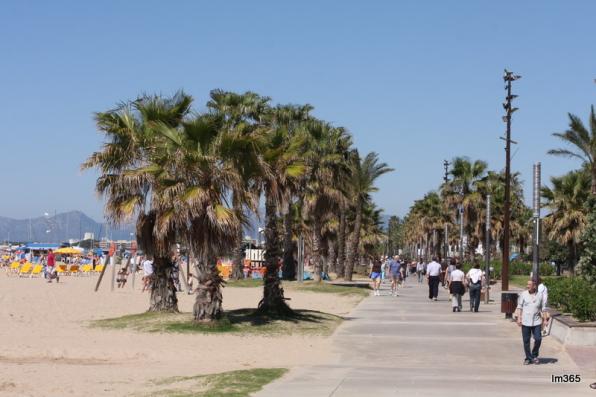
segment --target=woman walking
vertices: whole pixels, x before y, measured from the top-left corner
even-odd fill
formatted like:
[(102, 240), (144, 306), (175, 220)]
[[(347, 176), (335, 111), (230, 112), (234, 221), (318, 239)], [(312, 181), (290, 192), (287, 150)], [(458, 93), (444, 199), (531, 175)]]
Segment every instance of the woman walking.
[(465, 289), (464, 282), (465, 276), (461, 268), (461, 264), (457, 263), (455, 266), (455, 270), (451, 271), (450, 277), (449, 290), (452, 297), (452, 312), (461, 312), (462, 306), (462, 297), (465, 293)]

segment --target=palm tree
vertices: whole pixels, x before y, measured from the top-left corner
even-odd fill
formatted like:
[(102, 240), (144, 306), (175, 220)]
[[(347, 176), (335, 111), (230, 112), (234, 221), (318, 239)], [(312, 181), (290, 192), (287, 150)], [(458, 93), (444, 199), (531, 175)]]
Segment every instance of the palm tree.
[(95, 118), (98, 129), (105, 135), (106, 140), (102, 150), (94, 153), (81, 165), (82, 169), (98, 168), (100, 173), (96, 183), (96, 191), (106, 198), (106, 212), (110, 220), (116, 224), (137, 215), (137, 237), (139, 246), (148, 256), (153, 257), (154, 277), (151, 286), (150, 304), (149, 311), (178, 311), (176, 289), (171, 277), (173, 264), (171, 260), (171, 247), (175, 243), (176, 229), (173, 221), (169, 215), (169, 208), (162, 203), (167, 202), (166, 194), (167, 180), (162, 171), (169, 157), (165, 147), (165, 140), (159, 129), (163, 127), (178, 129), (190, 111), (192, 97), (180, 92), (171, 98), (164, 98), (157, 96), (145, 96), (119, 106), (112, 110), (96, 113)]
[[(219, 117), (221, 121), (221, 133), (226, 135), (227, 145), (224, 145), (228, 151), (221, 155), (230, 161), (240, 175), (244, 184), (243, 189), (234, 190), (232, 201), (235, 212), (244, 214), (243, 204), (249, 203), (247, 210), (257, 213), (258, 201), (258, 187), (257, 180), (264, 170), (260, 155), (263, 143), (262, 129), (260, 124), (263, 114), (267, 111), (270, 98), (260, 96), (252, 91), (241, 94), (219, 90), (212, 90), (207, 105), (211, 112)], [(239, 228), (236, 238), (236, 248), (234, 252), (231, 278), (238, 279), (243, 278), (243, 228)]]
[[(247, 193), (242, 193), (246, 186), (243, 176), (230, 156), (237, 156), (237, 139), (222, 131), (222, 119), (220, 115), (204, 114), (184, 122), (182, 128), (173, 129), (164, 126), (159, 130), (167, 140), (169, 155), (169, 161), (162, 171), (167, 177), (167, 186), (164, 190), (164, 199), (162, 203), (180, 236), (185, 238), (193, 255), (197, 260), (197, 277), (199, 283), (193, 313), (196, 321), (214, 321), (222, 316), (222, 298), (221, 287), (223, 280), (218, 271), (216, 264), (217, 257), (230, 252), (236, 245), (236, 237), (246, 221), (242, 209), (255, 199)], [(242, 199), (236, 207), (229, 205), (228, 200), (230, 196)]]
[[(468, 238), (468, 256), (473, 253), (478, 244), (478, 239), (474, 232), (474, 227), (477, 222), (479, 209), (483, 202), (483, 198), (478, 190), (478, 186), (485, 177), (488, 166), (486, 162), (479, 160), (472, 162), (469, 158), (463, 157), (457, 157), (452, 162), (452, 168), (450, 172), (453, 178), (445, 187), (446, 190), (447, 204), (452, 210), (456, 210), (459, 205), (463, 206), (464, 214), (463, 220), (465, 232)], [(458, 216), (457, 211), (452, 211), (454, 224)], [(459, 244), (464, 244), (460, 240)]]
[(304, 134), (292, 134), (288, 133), (287, 125), (288, 107), (277, 106), (266, 115), (264, 122), (266, 130), (266, 143), (262, 154), (263, 160), (267, 165), (269, 172), (262, 176), (262, 187), (265, 198), (265, 243), (266, 247), (265, 254), (266, 272), (264, 280), (264, 292), (258, 308), (260, 314), (281, 315), (291, 315), (293, 312), (285, 301), (284, 293), (278, 273), (282, 251), (278, 222), (280, 212), (288, 198), (305, 171), (305, 166), (302, 156), (305, 139)]
[(348, 188), (350, 189), (350, 195), (355, 212), (355, 219), (351, 238), (347, 250), (347, 254), (344, 277), (347, 281), (351, 281), (355, 262), (358, 252), (360, 244), (360, 235), (362, 223), (362, 215), (365, 204), (371, 201), (370, 194), (378, 190), (375, 186), (375, 181), (383, 174), (393, 171), (386, 163), (380, 163), (378, 157), (377, 153), (371, 152), (361, 161), (356, 151), (351, 168), (351, 183)]
[(327, 250), (323, 240), (323, 225), (337, 214), (338, 208), (343, 196), (342, 185), (348, 174), (348, 164), (344, 161), (343, 152), (345, 141), (349, 139), (344, 129), (333, 127), (327, 123), (319, 121), (314, 121), (309, 124), (307, 129), (310, 135), (307, 165), (307, 169), (304, 199), (306, 215), (312, 226), (312, 258), (314, 262), (314, 281), (320, 281), (324, 262), (322, 253)]
[(571, 145), (574, 149), (553, 149), (548, 151), (549, 154), (568, 157), (577, 158), (583, 161), (589, 169), (591, 174), (591, 191), (592, 195), (596, 195), (596, 114), (592, 105), (589, 118), (590, 130), (586, 128), (580, 118), (572, 114), (567, 114), (570, 120), (569, 129), (562, 133), (553, 133), (552, 135), (561, 139), (566, 143)]
[(546, 207), (552, 212), (545, 217), (543, 223), (549, 238), (558, 242), (568, 248), (568, 261), (570, 269), (573, 275), (577, 259), (578, 248), (580, 237), (586, 226), (587, 219), (584, 205), (589, 196), (588, 192), (588, 188), (590, 184), (590, 176), (588, 172), (582, 170), (578, 171), (573, 171), (561, 177), (551, 177), (552, 189), (548, 187), (543, 187), (541, 192)]

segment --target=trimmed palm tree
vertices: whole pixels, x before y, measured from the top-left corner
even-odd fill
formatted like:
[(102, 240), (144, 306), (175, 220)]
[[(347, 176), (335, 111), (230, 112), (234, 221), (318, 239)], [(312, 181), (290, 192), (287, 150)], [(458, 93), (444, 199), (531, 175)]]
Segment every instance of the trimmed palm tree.
[(149, 311), (178, 311), (176, 291), (171, 275), (173, 264), (171, 260), (171, 249), (176, 237), (176, 228), (169, 215), (169, 208), (162, 203), (168, 200), (164, 195), (168, 183), (162, 171), (169, 158), (163, 136), (159, 131), (160, 127), (179, 128), (189, 113), (192, 100), (190, 96), (181, 92), (169, 99), (158, 96), (145, 96), (133, 101), (123, 104), (112, 110), (96, 113), (95, 117), (98, 130), (105, 135), (106, 141), (101, 151), (93, 153), (82, 165), (82, 169), (97, 168), (100, 173), (96, 185), (96, 191), (106, 199), (105, 211), (112, 222), (119, 223), (137, 216), (137, 239), (140, 247), (148, 256), (153, 258), (154, 276), (151, 287)]
[(590, 171), (591, 179), (591, 191), (592, 195), (596, 195), (596, 115), (594, 109), (592, 105), (589, 117), (589, 131), (579, 117), (569, 113), (569, 129), (562, 133), (553, 133), (552, 135), (559, 138), (568, 144), (572, 146), (572, 149), (553, 149), (548, 151), (549, 154), (580, 159), (586, 165)]
[(379, 190), (375, 185), (376, 180), (383, 174), (393, 171), (386, 163), (379, 163), (378, 154), (373, 152), (369, 153), (362, 161), (356, 152), (351, 167), (351, 182), (348, 188), (350, 189), (350, 195), (355, 212), (355, 218), (351, 238), (347, 250), (344, 278), (351, 282), (355, 262), (359, 252), (360, 240), (360, 235), (362, 223), (362, 217), (365, 204), (371, 201), (370, 194)]
[(558, 242), (568, 248), (568, 262), (570, 270), (573, 274), (577, 260), (578, 248), (580, 237), (586, 226), (586, 215), (584, 205), (589, 196), (588, 191), (590, 184), (590, 177), (588, 172), (582, 170), (571, 172), (561, 177), (551, 177), (552, 189), (548, 187), (543, 187), (541, 192), (546, 207), (552, 212), (544, 218), (543, 224), (549, 238)]

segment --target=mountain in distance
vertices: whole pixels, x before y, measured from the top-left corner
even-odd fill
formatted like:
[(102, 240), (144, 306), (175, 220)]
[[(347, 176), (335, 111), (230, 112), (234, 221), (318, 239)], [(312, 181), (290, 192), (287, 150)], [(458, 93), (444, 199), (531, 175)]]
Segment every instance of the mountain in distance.
[(70, 239), (79, 240), (84, 238), (86, 233), (92, 233), (96, 240), (107, 237), (112, 240), (130, 240), (134, 238), (135, 230), (135, 224), (127, 224), (117, 227), (110, 226), (106, 223), (97, 222), (80, 211), (71, 211), (54, 215), (50, 215), (26, 219), (14, 219), (0, 216), (0, 241), (23, 242), (54, 243), (69, 241)]
[[(96, 221), (80, 211), (71, 211), (50, 216), (44, 216), (27, 219), (14, 219), (0, 216), (0, 242), (22, 242), (55, 243), (65, 242), (71, 239), (76, 240), (84, 239), (86, 233), (92, 233), (95, 239), (99, 240), (106, 237), (111, 240), (132, 240), (136, 234), (135, 223), (129, 223), (117, 227), (111, 226), (105, 222), (101, 223)], [(250, 213), (248, 217), (249, 225), (244, 228), (244, 235), (259, 240), (264, 236), (258, 236), (258, 228), (264, 228), (264, 210), (260, 208), (260, 219), (254, 214)], [(386, 229), (390, 215), (381, 214), (383, 226)]]

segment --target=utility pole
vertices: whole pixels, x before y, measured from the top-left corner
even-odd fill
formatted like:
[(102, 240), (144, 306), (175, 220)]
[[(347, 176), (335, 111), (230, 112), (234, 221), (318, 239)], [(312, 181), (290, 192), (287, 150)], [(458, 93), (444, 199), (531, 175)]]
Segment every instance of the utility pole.
[[(447, 262), (448, 254), (448, 223), (449, 222), (445, 221), (444, 228), (444, 261)], [(449, 182), (448, 175), (448, 168), (450, 164), (447, 160), (443, 160), (444, 174), (444, 183), (445, 185)]]
[(490, 276), (490, 237), (491, 215), (491, 195), (487, 193), (486, 200), (486, 209), (485, 242), (485, 275), (487, 287), (485, 297), (485, 304), (489, 303)]
[(532, 278), (537, 284), (539, 273), (539, 260), (540, 238), (540, 197), (541, 175), (541, 163), (539, 162), (533, 165), (533, 206), (534, 214), (533, 212), (534, 222), (533, 245), (533, 267)]
[(504, 245), (502, 251), (502, 291), (508, 291), (509, 287), (509, 267), (510, 245), (510, 195), (511, 173), (510, 167), (511, 157), (511, 143), (517, 143), (511, 140), (511, 123), (512, 115), (518, 108), (512, 107), (511, 101), (517, 97), (517, 95), (512, 95), (512, 82), (522, 77), (511, 72), (506, 69), (503, 78), (506, 83), (507, 96), (503, 106), (506, 112), (506, 116), (503, 116), (503, 121), (506, 122), (506, 137), (502, 139), (506, 140), (506, 145), (505, 149), (506, 153), (505, 182), (504, 224), (503, 226), (504, 232)]

